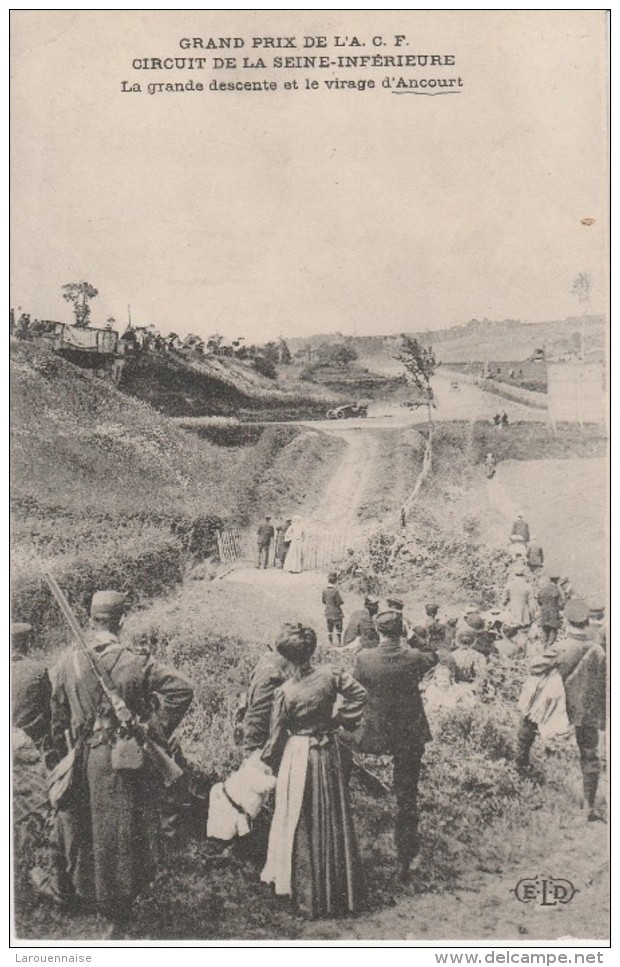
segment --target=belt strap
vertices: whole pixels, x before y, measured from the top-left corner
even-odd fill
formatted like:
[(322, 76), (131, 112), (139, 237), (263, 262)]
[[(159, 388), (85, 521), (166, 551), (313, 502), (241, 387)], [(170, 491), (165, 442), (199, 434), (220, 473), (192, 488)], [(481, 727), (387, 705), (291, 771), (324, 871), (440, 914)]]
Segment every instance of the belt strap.
[(228, 792), (224, 783), (222, 785), (222, 790), (226, 799), (233, 808), (239, 813), (244, 816), (250, 828), (252, 824), (252, 817), (244, 810), (242, 806), (233, 799)]

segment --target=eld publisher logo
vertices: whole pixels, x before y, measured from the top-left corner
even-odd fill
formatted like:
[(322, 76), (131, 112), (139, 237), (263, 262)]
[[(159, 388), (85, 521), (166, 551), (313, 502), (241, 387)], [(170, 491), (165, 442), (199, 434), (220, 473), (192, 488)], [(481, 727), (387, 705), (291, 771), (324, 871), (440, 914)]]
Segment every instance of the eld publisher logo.
[(553, 907), (559, 904), (564, 905), (570, 903), (578, 891), (569, 880), (561, 878), (543, 877), (538, 876), (520, 879), (512, 891), (521, 903), (537, 903), (541, 906)]

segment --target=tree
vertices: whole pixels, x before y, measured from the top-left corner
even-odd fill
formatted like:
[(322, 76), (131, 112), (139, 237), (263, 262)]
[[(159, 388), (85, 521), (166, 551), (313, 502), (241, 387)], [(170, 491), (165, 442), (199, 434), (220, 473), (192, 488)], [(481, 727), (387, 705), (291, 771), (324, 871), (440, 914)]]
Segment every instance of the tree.
[(279, 353), (279, 360), (282, 365), (288, 365), (291, 363), (292, 359), (290, 350), (285, 340), (280, 338), (278, 345)]
[(277, 371), (274, 362), (269, 358), (265, 356), (256, 356), (253, 361), (253, 366), (256, 371), (267, 378), (274, 380), (277, 378)]
[(355, 361), (359, 357), (357, 352), (352, 346), (342, 343), (344, 344), (336, 344), (331, 347), (330, 357), (333, 363), (340, 368), (344, 369), (348, 367), (351, 362)]
[(435, 372), (437, 363), (432, 347), (425, 348), (415, 337), (402, 334), (398, 357), (399, 361), (403, 364), (408, 382), (415, 386), (423, 396), (428, 409), (428, 422), (432, 423), (433, 392), (430, 383), (431, 379)]
[(98, 295), (98, 290), (88, 282), (85, 281), (81, 282), (62, 285), (63, 297), (66, 301), (73, 303), (73, 309), (75, 316), (75, 325), (81, 328), (85, 328), (89, 325), (90, 319), (90, 301)]
[(347, 368), (349, 364), (358, 358), (358, 354), (354, 347), (345, 343), (324, 343), (319, 346), (318, 351), (319, 363), (323, 366), (335, 366), (342, 369)]

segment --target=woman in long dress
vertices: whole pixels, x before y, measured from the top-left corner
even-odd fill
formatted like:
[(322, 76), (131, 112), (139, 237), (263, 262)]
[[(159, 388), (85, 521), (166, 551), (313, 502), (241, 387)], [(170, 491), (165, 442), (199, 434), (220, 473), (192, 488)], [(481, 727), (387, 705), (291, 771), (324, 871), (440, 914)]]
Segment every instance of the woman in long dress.
[(276, 648), (290, 663), (293, 675), (276, 693), (269, 737), (262, 754), (263, 761), (278, 771), (274, 814), (270, 832), (267, 860), (260, 879), (274, 885), (276, 894), (291, 897), (296, 911), (308, 918), (335, 917), (358, 911), (365, 897), (363, 871), (352, 821), (344, 763), (346, 748), (342, 747), (336, 731), (340, 726), (352, 731), (360, 722), (366, 695), (365, 689), (349, 674), (311, 665), (311, 657), (316, 648), (316, 635), (313, 629), (297, 625), (287, 625), (276, 641)]
[(304, 552), (305, 532), (303, 520), (301, 516), (297, 515), (292, 518), (292, 522), (285, 535), (285, 540), (289, 545), (284, 564), (284, 570), (293, 573), (299, 573), (303, 571), (304, 559)]

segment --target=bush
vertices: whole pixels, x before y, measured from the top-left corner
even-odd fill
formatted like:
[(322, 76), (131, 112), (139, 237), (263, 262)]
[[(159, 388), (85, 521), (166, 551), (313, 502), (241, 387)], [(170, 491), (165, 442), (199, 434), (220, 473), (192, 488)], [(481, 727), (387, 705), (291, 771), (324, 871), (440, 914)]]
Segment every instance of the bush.
[(261, 375), (269, 379), (274, 380), (277, 378), (277, 370), (273, 361), (265, 357), (258, 356), (253, 359), (253, 368)]

